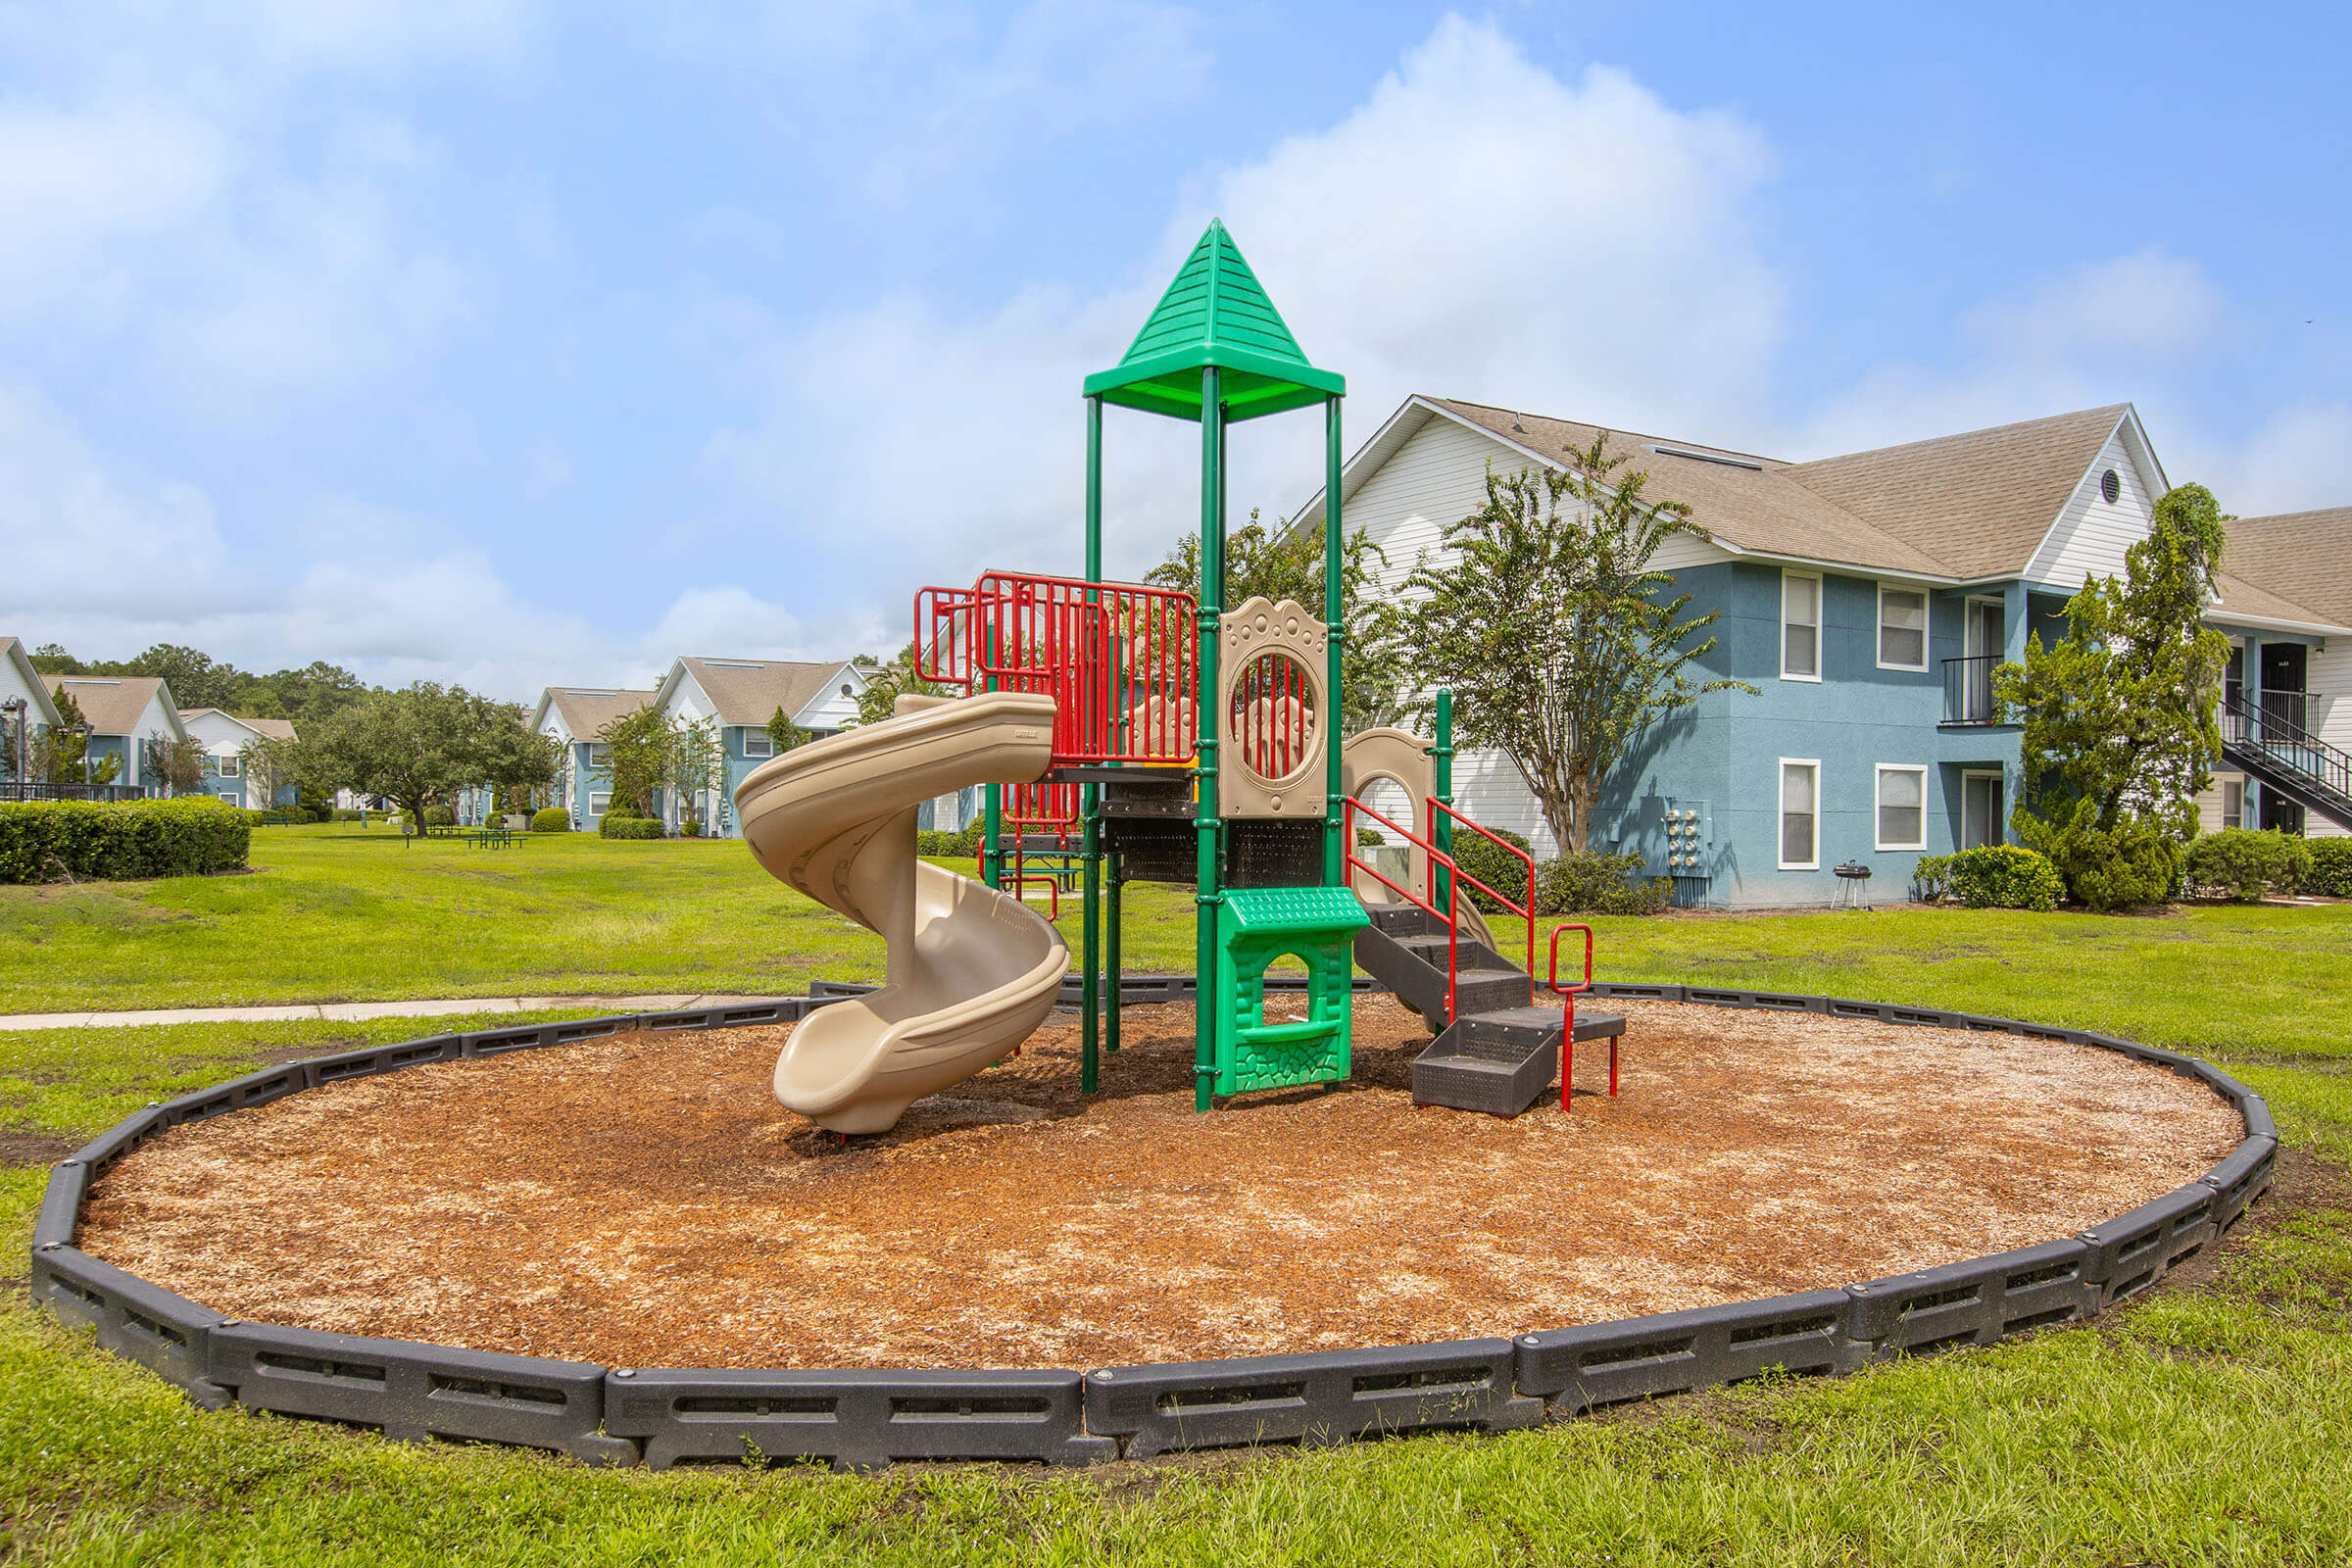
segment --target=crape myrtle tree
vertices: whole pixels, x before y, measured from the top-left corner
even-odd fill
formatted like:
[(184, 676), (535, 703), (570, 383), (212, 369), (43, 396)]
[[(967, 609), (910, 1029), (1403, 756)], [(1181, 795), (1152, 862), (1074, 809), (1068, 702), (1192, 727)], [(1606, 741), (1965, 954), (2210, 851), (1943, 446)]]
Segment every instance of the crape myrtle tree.
[[(1376, 563), (1385, 566), (1388, 558), (1362, 529), (1344, 540), (1341, 569), (1343, 625), (1341, 728), (1344, 734), (1398, 721), (1407, 712), (1410, 679), (1404, 646), (1405, 617), (1377, 591)], [(1266, 527), (1253, 508), (1248, 524), (1227, 534), (1222, 603), (1228, 609), (1256, 595), (1278, 603), (1287, 598), (1319, 616), (1324, 607), (1324, 528), (1285, 532)], [(1199, 596), (1200, 589), (1200, 538), (1196, 531), (1185, 535), (1167, 557), (1146, 573), (1145, 582)]]
[(194, 738), (149, 737), (144, 744), (143, 767), (148, 775), (165, 783), (173, 796), (195, 793), (202, 789), (207, 752), (203, 742)]
[(2052, 647), (2034, 637), (2023, 663), (2003, 663), (1994, 670), (1994, 693), (2005, 720), (2020, 723), (2025, 790), (2011, 820), (2022, 842), (2054, 861), (2075, 900), (2097, 911), (2160, 903), (2176, 882), (2183, 843), (2197, 832), (2196, 795), (2207, 787), (2222, 747), (2215, 710), (2229, 657), (2228, 638), (2204, 623), (2226, 544), (2226, 521), (2213, 495), (2200, 484), (2175, 487), (2157, 503), (2151, 532), (2127, 552), (2125, 578), (2089, 578), (2067, 605), (2068, 632)]
[(681, 828), (693, 835), (702, 833), (701, 797), (724, 782), (726, 756), (721, 728), (713, 716), (689, 721), (680, 720), (671, 724), (670, 781), (678, 793)]
[(1411, 672), (1419, 690), (1453, 689), (1456, 744), (1499, 749), (1520, 768), (1557, 841), (1579, 855), (1586, 851), (1600, 786), (1646, 730), (1708, 692), (1757, 689), (1735, 678), (1691, 680), (1685, 667), (1713, 651), (1715, 612), (1685, 617), (1690, 595), (1672, 595), (1674, 578), (1650, 564), (1659, 549), (1676, 536), (1709, 537), (1686, 505), (1645, 499), (1646, 471), (1618, 472), (1627, 460), (1604, 452), (1605, 432), (1589, 450), (1569, 453), (1567, 468), (1486, 475), (1487, 504), (1446, 530), (1438, 560), (1423, 559), (1409, 577)]
[(554, 778), (558, 750), (527, 729), (519, 706), (426, 681), (404, 689), (369, 692), (338, 715), (317, 724), (311, 737), (293, 749), (295, 776), (308, 787), (323, 791), (344, 787), (398, 804), (412, 832), (421, 832), (425, 811), (459, 790), (488, 782), (510, 788), (535, 787)]
[(606, 765), (613, 799), (627, 802), (635, 815), (651, 818), (654, 814), (654, 795), (671, 781), (675, 751), (673, 734), (667, 716), (649, 705), (609, 720), (597, 733), (595, 740), (607, 749)]
[[(891, 718), (897, 697), (903, 694), (940, 696), (955, 695), (950, 688), (919, 676), (914, 643), (911, 639), (888, 662), (877, 665), (867, 662), (859, 666), (868, 683), (858, 700), (858, 720), (861, 725)], [(775, 720), (770, 720), (770, 734), (775, 734)], [(779, 740), (778, 752), (786, 749)]]

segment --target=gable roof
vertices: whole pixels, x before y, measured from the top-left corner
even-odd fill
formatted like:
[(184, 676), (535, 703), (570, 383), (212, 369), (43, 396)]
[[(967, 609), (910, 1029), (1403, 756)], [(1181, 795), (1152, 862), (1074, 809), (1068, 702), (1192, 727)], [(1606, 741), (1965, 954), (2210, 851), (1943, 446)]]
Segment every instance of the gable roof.
[(542, 730), (552, 707), (575, 741), (592, 739), (606, 724), (651, 704), (657, 695), (653, 690), (607, 688), (567, 688), (546, 687), (532, 717), (533, 731)]
[(795, 717), (846, 674), (862, 690), (864, 677), (850, 661), (817, 662), (765, 660), (733, 660), (682, 657), (676, 661), (656, 696), (665, 705), (683, 676), (690, 674), (709, 699), (723, 726), (763, 727), (780, 707), (788, 717)]
[[(1688, 504), (1718, 545), (1733, 554), (1781, 558), (1957, 583), (2019, 575), (2027, 570), (2110, 438), (2122, 427), (2133, 432), (2135, 450), (2155, 465), (2130, 404), (2095, 409), (1801, 464), (1673, 437), (1608, 429), (1604, 451), (1648, 473), (1647, 496)], [(1461, 400), (1415, 395), (1350, 459), (1343, 475), (1343, 498), (1379, 467), (1432, 416), (1452, 419), (1542, 465), (1564, 466), (1572, 451), (1589, 448), (1605, 427)], [(1291, 523), (1311, 526), (1322, 518), (1320, 489)]]
[(219, 716), (245, 729), (256, 736), (290, 741), (297, 739), (295, 728), (291, 721), (277, 718), (266, 718), (238, 715), (211, 707), (181, 710), (180, 714), (183, 725), (210, 716)]
[(183, 728), (164, 677), (147, 676), (45, 676), (51, 692), (69, 689), (95, 736), (131, 736), (151, 703), (159, 701), (174, 728)]
[(1939, 560), (1952, 574), (1963, 579), (2010, 575), (2024, 570), (2106, 444), (2132, 410), (2121, 404), (1795, 465), (1787, 471), (1794, 481)]
[(2304, 611), (2302, 618), (2318, 618), (2338, 627), (2352, 627), (2352, 506), (2239, 519), (2228, 523), (2224, 605), (2236, 610), (2229, 585), (2231, 578), (2272, 601)]
[(60, 720), (48, 682), (48, 678), (34, 668), (20, 640), (12, 636), (0, 636), (0, 659), (5, 659), (16, 666), (20, 679), (30, 693), (37, 710), (32, 716), (37, 724), (55, 725)]

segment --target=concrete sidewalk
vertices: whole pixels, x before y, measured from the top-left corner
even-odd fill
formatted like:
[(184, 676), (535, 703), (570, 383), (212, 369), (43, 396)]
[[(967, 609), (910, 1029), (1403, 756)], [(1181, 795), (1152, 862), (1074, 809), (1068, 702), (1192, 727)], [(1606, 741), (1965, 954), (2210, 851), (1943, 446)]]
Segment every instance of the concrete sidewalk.
[(615, 1012), (664, 1011), (762, 1004), (782, 999), (719, 994), (660, 994), (612, 997), (587, 996), (515, 997), (111, 1011), (88, 1011), (0, 1015), (0, 1031), (143, 1026), (213, 1022), (353, 1021), (391, 1017), (425, 1017), (458, 1014), (526, 1012), (554, 1009), (597, 1008)]

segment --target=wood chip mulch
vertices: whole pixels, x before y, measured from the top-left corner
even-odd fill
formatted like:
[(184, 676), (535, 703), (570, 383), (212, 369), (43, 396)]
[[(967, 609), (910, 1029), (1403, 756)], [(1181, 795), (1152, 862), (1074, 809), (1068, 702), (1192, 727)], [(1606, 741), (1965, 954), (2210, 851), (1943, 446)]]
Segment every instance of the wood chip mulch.
[(1356, 1079), (1339, 1090), (1263, 1093), (1203, 1117), (1191, 1111), (1192, 1009), (1180, 1004), (1132, 1008), (1097, 1098), (1077, 1094), (1077, 1022), (1056, 1014), (1016, 1057), (915, 1108), (894, 1133), (844, 1147), (772, 1101), (768, 1078), (788, 1027), (629, 1036), (340, 1084), (166, 1135), (108, 1173), (91, 1199), (80, 1244), (100, 1257), (235, 1317), (616, 1365), (784, 1367), (1077, 1367), (1501, 1335), (1870, 1279), (2063, 1237), (2201, 1176), (2238, 1141), (2236, 1113), (2200, 1085), (2104, 1052), (2013, 1037), (1665, 1004), (1629, 1004), (1622, 1099), (1603, 1096), (1605, 1049), (1581, 1049), (1575, 1113), (1550, 1101), (1513, 1121), (1412, 1105), (1405, 1085), (1427, 1030), (1386, 996), (1357, 1002)]

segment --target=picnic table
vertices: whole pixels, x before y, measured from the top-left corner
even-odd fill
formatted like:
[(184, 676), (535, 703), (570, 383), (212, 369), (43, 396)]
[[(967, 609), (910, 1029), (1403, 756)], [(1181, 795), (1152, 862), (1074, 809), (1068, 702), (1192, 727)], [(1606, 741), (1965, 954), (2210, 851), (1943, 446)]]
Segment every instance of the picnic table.
[(523, 836), (513, 829), (501, 826), (469, 827), (428, 824), (426, 830), (427, 837), (464, 840), (472, 848), (497, 849), (511, 848), (520, 842)]

